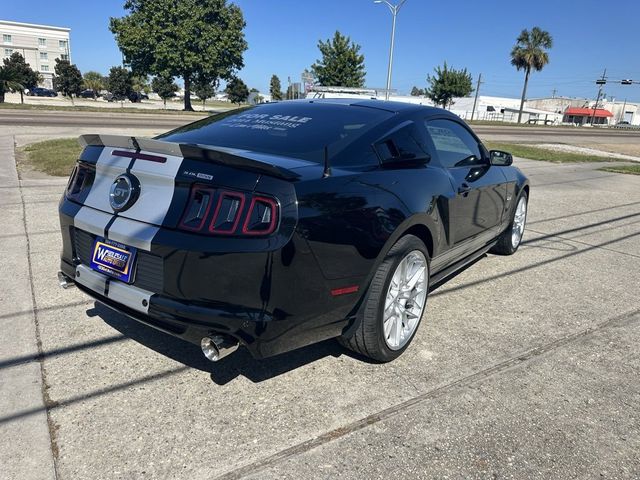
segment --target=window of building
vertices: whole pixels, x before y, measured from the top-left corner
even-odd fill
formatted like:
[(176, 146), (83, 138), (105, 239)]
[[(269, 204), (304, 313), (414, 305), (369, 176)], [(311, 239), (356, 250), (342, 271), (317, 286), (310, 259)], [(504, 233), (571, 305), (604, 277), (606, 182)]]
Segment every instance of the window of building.
[(46, 52), (40, 52), (40, 59), (42, 60), (46, 60), (44, 61), (48, 60), (48, 53)]
[(49, 70), (49, 66), (47, 65), (41, 65), (41, 71), (46, 72), (50, 71)]
[(9, 34), (3, 34), (3, 43), (7, 43), (11, 44), (12, 42), (12, 36)]
[(67, 49), (68, 45), (68, 41), (66, 40), (59, 40), (59, 48), (63, 49)]
[(46, 38), (38, 38), (38, 45), (41, 47), (46, 47), (47, 41), (46, 43)]
[(6, 57), (10, 57), (12, 54), (14, 49), (6, 48), (4, 50), (4, 56)]
[(61, 54), (60, 57), (61, 60), (64, 60), (69, 61), (69, 55), (67, 54)]
[(481, 164), (483, 161), (482, 154), (478, 142), (468, 130), (460, 124), (451, 120), (441, 119), (426, 121), (427, 129), (436, 149), (440, 161), (444, 167), (451, 168)]

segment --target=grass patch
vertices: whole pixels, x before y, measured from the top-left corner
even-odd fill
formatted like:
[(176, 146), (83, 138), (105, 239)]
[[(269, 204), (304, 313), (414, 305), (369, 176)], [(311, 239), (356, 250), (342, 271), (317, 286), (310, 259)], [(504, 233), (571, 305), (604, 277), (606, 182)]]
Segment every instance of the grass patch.
[(65, 177), (69, 175), (82, 150), (76, 138), (66, 138), (62, 139), (48, 140), (25, 146), (21, 150), (20, 158), (22, 163), (29, 168), (45, 173), (49, 175)]
[[(194, 111), (194, 112), (179, 110), (152, 109), (131, 107), (97, 107), (80, 105), (76, 106), (24, 104), (8, 103), (0, 103), (0, 110), (33, 110), (81, 112), (121, 113), (157, 114), (178, 115), (188, 115), (201, 116), (206, 115), (210, 112), (202, 111)], [(206, 107), (223, 108), (228, 110), (232, 110), (239, 107), (233, 104), (222, 102), (207, 103)]]
[(636, 175), (640, 175), (640, 164), (633, 165), (625, 165), (606, 167), (600, 168), (599, 170), (608, 172), (628, 174)]
[(512, 143), (484, 142), (486, 147), (490, 149), (501, 150), (509, 152), (514, 156), (534, 160), (546, 161), (556, 163), (598, 162), (612, 162), (617, 160), (610, 157), (588, 154), (560, 151), (543, 148), (527, 145)]

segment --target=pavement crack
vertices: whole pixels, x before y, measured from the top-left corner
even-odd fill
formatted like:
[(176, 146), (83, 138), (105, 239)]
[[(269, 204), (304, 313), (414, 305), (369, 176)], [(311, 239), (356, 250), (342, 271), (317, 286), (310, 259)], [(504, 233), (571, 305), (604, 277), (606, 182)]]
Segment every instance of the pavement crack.
[(340, 438), (397, 415), (460, 388), (465, 388), (489, 378), (524, 365), (564, 346), (590, 335), (619, 322), (629, 321), (640, 314), (640, 309), (636, 309), (600, 322), (590, 327), (561, 337), (553, 341), (538, 346), (484, 369), (428, 391), (422, 394), (345, 425), (324, 433), (316, 437), (297, 444), (256, 461), (227, 472), (216, 478), (220, 480), (234, 480), (258, 473), (269, 467), (279, 463), (297, 455), (302, 454)]
[[(47, 381), (46, 372), (44, 365), (44, 360), (37, 304), (35, 293), (35, 286), (33, 282), (33, 269), (31, 257), (31, 245), (27, 222), (27, 213), (22, 186), (23, 180), (20, 170), (16, 164), (16, 169), (18, 177), (18, 187), (20, 195), (20, 200), (22, 212), (22, 221), (26, 240), (27, 258), (30, 291), (32, 303), (32, 314), (34, 319), (36, 342), (38, 354), (37, 360), (39, 364), (41, 376), (42, 393), (43, 403), (45, 408), (50, 442), (50, 446), (53, 460), (53, 472), (55, 480), (59, 478), (58, 469), (58, 461), (59, 451), (57, 443), (57, 432), (59, 427), (52, 419), (50, 413), (50, 408), (53, 403), (49, 395), (49, 385)], [(12, 139), (15, 152), (17, 146), (14, 135)]]
[[(528, 231), (543, 235), (545, 237), (528, 240), (528, 243), (534, 243), (540, 241), (548, 240), (552, 238), (555, 238), (576, 243), (590, 247), (594, 249), (601, 249), (610, 252), (618, 254), (632, 257), (636, 258), (640, 258), (640, 256), (632, 253), (619, 251), (614, 249), (608, 248), (605, 246), (596, 245), (586, 242), (575, 239), (553, 234), (553, 233), (544, 232), (528, 228)], [(639, 222), (632, 222), (627, 224), (621, 225), (616, 228), (632, 225)]]

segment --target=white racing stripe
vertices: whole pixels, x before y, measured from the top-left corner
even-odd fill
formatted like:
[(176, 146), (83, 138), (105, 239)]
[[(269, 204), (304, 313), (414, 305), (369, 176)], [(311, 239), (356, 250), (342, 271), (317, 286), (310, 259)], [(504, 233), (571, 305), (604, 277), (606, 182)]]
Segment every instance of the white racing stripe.
[(120, 216), (157, 225), (161, 225), (171, 204), (175, 188), (175, 178), (182, 163), (182, 157), (164, 155), (167, 160), (164, 164), (145, 160), (136, 160), (130, 172), (139, 179), (141, 186), (140, 195), (137, 201), (127, 210), (118, 215)]
[(149, 307), (149, 303), (152, 293), (134, 286), (116, 280), (112, 280), (109, 285), (108, 298), (137, 311), (147, 314)]
[[(113, 301), (145, 314), (148, 314), (150, 299), (153, 293), (114, 279), (110, 279), (107, 297)], [(79, 264), (76, 268), (76, 276), (75, 281), (89, 289), (103, 296), (105, 291), (106, 283), (109, 277), (93, 270), (87, 266)]]
[(104, 293), (107, 277), (104, 275), (91, 269), (87, 266), (83, 265), (78, 265), (76, 268), (76, 276), (75, 281), (91, 290), (103, 295)]
[(108, 238), (117, 242), (148, 251), (150, 251), (152, 241), (159, 228), (145, 223), (136, 221), (121, 217), (117, 217), (109, 229)]
[(96, 174), (93, 184), (84, 204), (88, 206), (112, 214), (113, 210), (110, 205), (109, 201), (110, 189), (116, 177), (121, 174), (125, 173), (130, 163), (131, 159), (122, 157), (114, 157), (111, 153), (114, 148), (105, 147), (101, 153), (96, 164)]
[[(175, 178), (184, 159), (178, 155), (171, 155), (177, 147), (171, 144), (167, 144), (167, 153), (149, 153), (152, 155), (165, 157), (167, 161), (163, 163), (146, 160), (136, 159), (130, 171), (140, 182), (140, 195), (134, 204), (127, 210), (120, 213), (107, 232), (107, 238), (148, 251), (150, 250), (152, 241), (164, 220), (172, 202), (175, 188)], [(74, 218), (74, 227), (101, 237), (105, 237), (105, 228), (114, 215), (109, 200), (111, 186), (116, 177), (126, 172), (132, 160), (127, 157), (113, 156), (112, 151), (117, 150), (136, 152), (131, 148), (129, 137), (120, 137), (100, 136), (105, 145), (97, 161), (95, 179), (82, 207)], [(148, 139), (140, 139), (140, 145), (166, 143)], [(108, 146), (109, 142), (116, 146)]]
[(98, 236), (103, 237), (105, 233), (105, 228), (114, 215), (83, 206), (74, 217), (73, 221), (76, 228), (93, 234)]

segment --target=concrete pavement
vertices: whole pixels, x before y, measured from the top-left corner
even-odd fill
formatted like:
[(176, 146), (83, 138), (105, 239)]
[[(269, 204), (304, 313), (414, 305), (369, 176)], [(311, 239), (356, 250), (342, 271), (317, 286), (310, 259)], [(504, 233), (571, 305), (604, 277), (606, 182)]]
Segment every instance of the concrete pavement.
[[(43, 437), (55, 444), (58, 479), (93, 478), (355, 478), (637, 478), (640, 474), (640, 404), (639, 375), (640, 307), (637, 286), (640, 281), (640, 178), (597, 171), (601, 164), (558, 165), (516, 159), (533, 183), (526, 241), (514, 257), (487, 256), (431, 294), (427, 313), (412, 345), (399, 360), (387, 365), (373, 365), (347, 353), (331, 341), (263, 361), (253, 361), (243, 349), (216, 365), (206, 362), (198, 348), (146, 328), (91, 301), (76, 290), (60, 290), (56, 283), (59, 243), (56, 207), (65, 179), (24, 178), (20, 195), (11, 179), (3, 180), (14, 194), (2, 199), (4, 210), (15, 207), (18, 220), (24, 203), (27, 235), (12, 221), (0, 236), (17, 255), (1, 259), (3, 271), (12, 273), (5, 286), (17, 281), (30, 268), (24, 257), (28, 245), (33, 291), (49, 399), (46, 411), (39, 396), (19, 384), (12, 388), (28, 401), (1, 402), (0, 458), (2, 465), (24, 465), (22, 451), (30, 458), (46, 458)], [(1, 317), (10, 330), (24, 328), (26, 333), (1, 340), (0, 379), (33, 362), (33, 306), (28, 300), (29, 283), (24, 280), (13, 291), (4, 288)], [(17, 432), (37, 431), (31, 448), (10, 449)], [(37, 368), (27, 378), (37, 379)], [(52, 429), (47, 432), (47, 413)]]
[(2, 478), (31, 480), (40, 479), (46, 480), (55, 478), (53, 456), (47, 415), (44, 400), (44, 369), (39, 359), (39, 333), (31, 279), (30, 250), (29, 240), (26, 234), (25, 209), (15, 163), (13, 137), (0, 136), (0, 205), (2, 209), (3, 226), (0, 235), (0, 319), (3, 333), (0, 337), (0, 417), (7, 420), (14, 412), (27, 409), (33, 411), (33, 415), (18, 421), (0, 421), (0, 461)]

